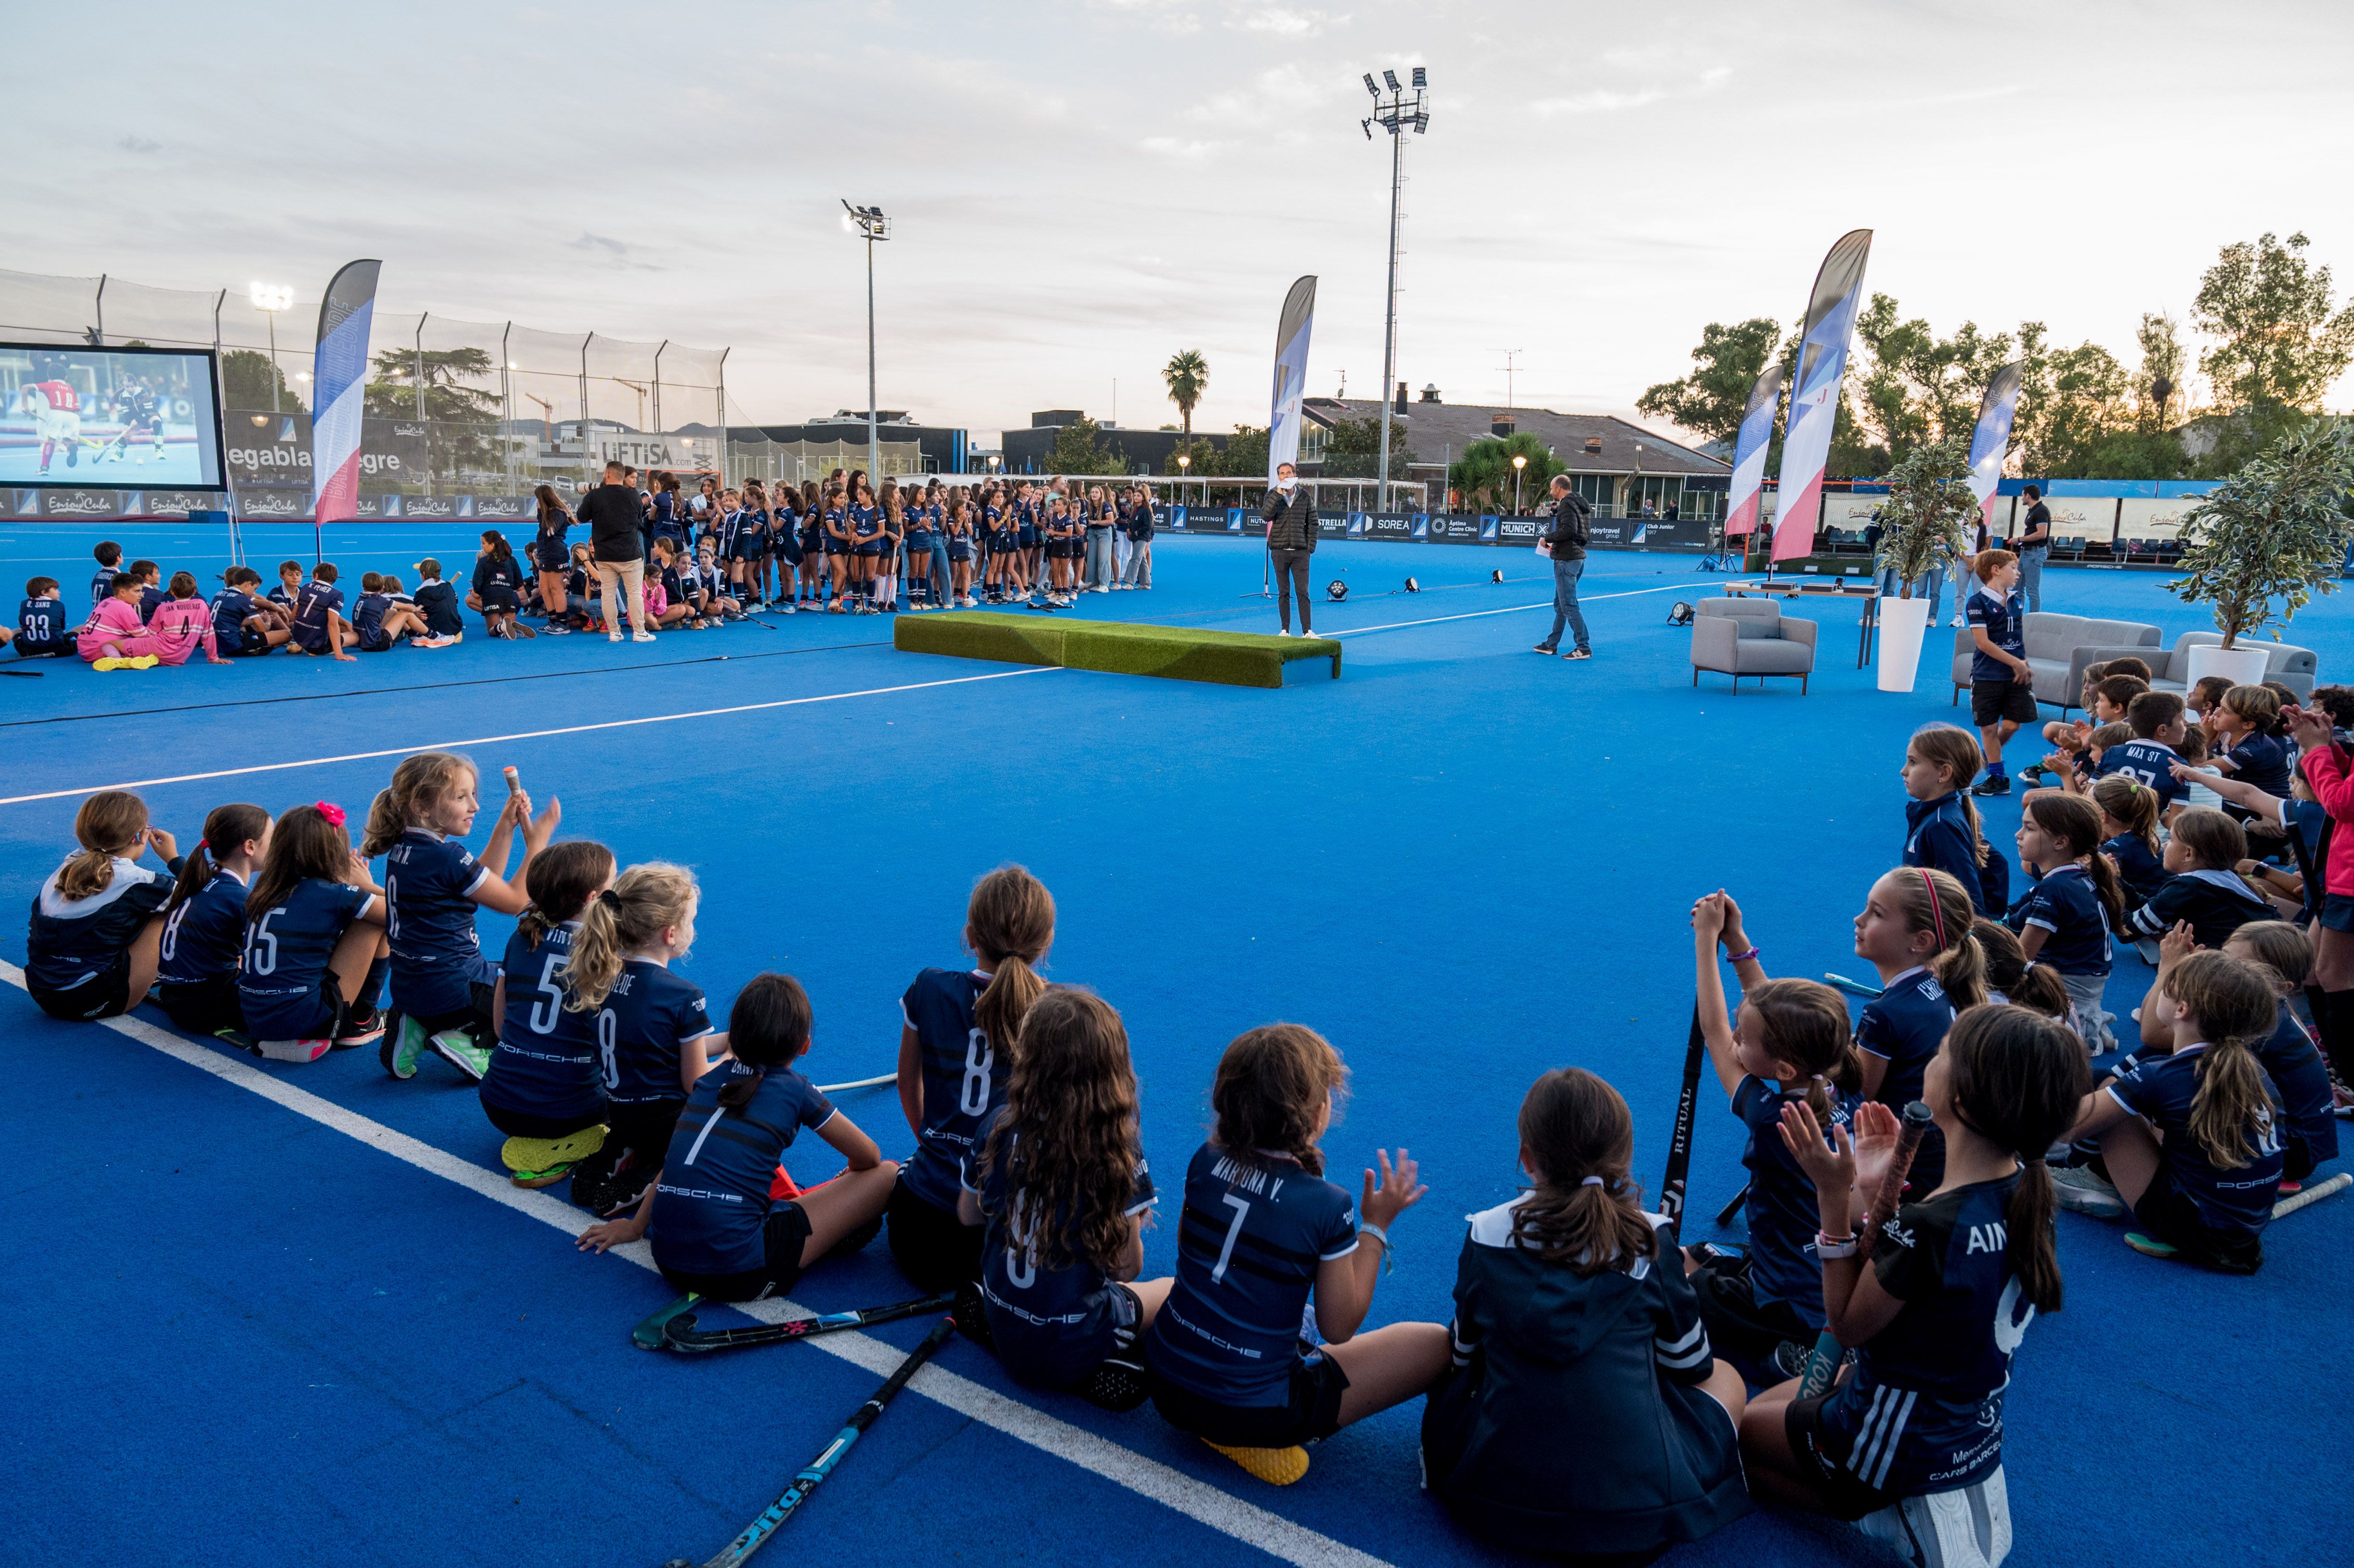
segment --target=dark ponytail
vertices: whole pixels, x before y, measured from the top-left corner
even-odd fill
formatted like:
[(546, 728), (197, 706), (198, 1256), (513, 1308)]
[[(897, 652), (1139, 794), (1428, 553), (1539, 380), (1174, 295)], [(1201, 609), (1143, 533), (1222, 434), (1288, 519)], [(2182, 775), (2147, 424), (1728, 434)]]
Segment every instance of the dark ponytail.
[(590, 899), (615, 875), (616, 859), (609, 848), (590, 841), (574, 841), (549, 846), (532, 859), (526, 877), (531, 902), (518, 918), (517, 930), (535, 949), (550, 928), (578, 918)]
[(1530, 1088), (1519, 1115), (1518, 1130), (1537, 1185), (1514, 1209), (1514, 1234), (1520, 1245), (1582, 1277), (1632, 1268), (1638, 1259), (1658, 1256), (1658, 1233), (1639, 1206), (1639, 1190), (1629, 1174), (1633, 1146), (1632, 1118), (1625, 1101), (1607, 1082), (1585, 1069), (1571, 1067), (1547, 1072)]
[(2056, 1194), (2043, 1154), (2073, 1124), (2091, 1084), (2084, 1045), (2075, 1034), (2057, 1022), (2016, 1005), (1984, 1005), (1965, 1010), (1956, 1018), (1944, 1048), (1949, 1065), (1949, 1089), (1956, 1115), (1966, 1127), (2021, 1161), (2023, 1171), (2006, 1204), (2007, 1259), (2025, 1298), (2041, 1312), (2062, 1309), (2062, 1285), (2055, 1238)]
[(261, 839), (270, 827), (270, 814), (258, 805), (235, 803), (215, 808), (205, 820), (202, 840), (186, 853), (175, 885), (161, 913), (168, 915), (193, 898), (212, 878), (216, 865), (207, 853)]
[(728, 1036), (731, 1054), (752, 1072), (733, 1078), (719, 1091), (718, 1103), (726, 1110), (739, 1110), (750, 1103), (764, 1081), (766, 1071), (785, 1066), (809, 1048), (814, 1012), (804, 990), (794, 978), (774, 971), (756, 975), (738, 993), (729, 1014)]

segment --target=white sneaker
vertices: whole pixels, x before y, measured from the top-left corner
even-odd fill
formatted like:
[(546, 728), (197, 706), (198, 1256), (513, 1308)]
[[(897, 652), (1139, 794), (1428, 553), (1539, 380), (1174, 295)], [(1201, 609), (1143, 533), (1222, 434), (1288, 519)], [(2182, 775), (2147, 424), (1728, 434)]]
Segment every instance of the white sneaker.
[(1965, 616), (1957, 614), (1952, 617), (1950, 623), (1951, 627), (1957, 629), (1965, 627), (1967, 623)]
[(1292, 634), (1287, 627), (1279, 630), (1276, 635), (1281, 638), (1289, 638)]
[(623, 641), (623, 636), (618, 631), (609, 632), (609, 642), (618, 644)]
[(633, 633), (630, 641), (635, 643), (651, 643), (658, 641), (654, 633), (641, 630)]

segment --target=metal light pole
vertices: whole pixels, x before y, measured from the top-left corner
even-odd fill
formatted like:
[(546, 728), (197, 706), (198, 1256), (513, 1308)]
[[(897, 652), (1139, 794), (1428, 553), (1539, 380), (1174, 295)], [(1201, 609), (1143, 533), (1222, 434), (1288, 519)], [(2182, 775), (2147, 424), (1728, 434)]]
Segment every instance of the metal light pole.
[(1515, 454), (1511, 461), (1515, 471), (1515, 515), (1522, 514), (1522, 474), (1528, 460), (1524, 454)]
[(853, 206), (846, 199), (842, 202), (845, 212), (844, 228), (866, 241), (869, 383), (869, 408), (867, 415), (869, 460), (867, 471), (870, 482), (879, 486), (879, 435), (877, 428), (874, 269), (874, 243), (889, 238), (889, 221), (879, 207)]
[(272, 412), (281, 412), (281, 390), (282, 378), (278, 370), (274, 334), (276, 313), (292, 307), (294, 291), (291, 286), (274, 285), (254, 282), (249, 285), (249, 297), (254, 307), (266, 314), (269, 324), (270, 355), (272, 369)]
[(1395, 299), (1402, 181), (1403, 131), (1409, 127), (1418, 134), (1427, 132), (1426, 68), (1416, 66), (1411, 69), (1411, 89), (1402, 88), (1394, 71), (1383, 70), (1387, 95), (1368, 72), (1363, 79), (1376, 106), (1374, 115), (1360, 122), (1368, 140), (1378, 124), (1393, 137), (1393, 164), (1385, 299), (1384, 369), (1381, 387), (1380, 447), (1377, 461), (1377, 505), (1385, 512), (1389, 503), (1389, 463), (1395, 345)]

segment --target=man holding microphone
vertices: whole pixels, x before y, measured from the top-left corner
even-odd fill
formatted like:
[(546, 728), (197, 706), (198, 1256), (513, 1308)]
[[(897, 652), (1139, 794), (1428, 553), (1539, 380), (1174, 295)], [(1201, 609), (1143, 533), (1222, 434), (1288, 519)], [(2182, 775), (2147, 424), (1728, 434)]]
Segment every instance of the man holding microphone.
[(1295, 465), (1286, 462), (1278, 465), (1276, 485), (1268, 493), (1262, 507), (1281, 626), (1278, 636), (1290, 636), (1290, 599), (1296, 591), (1302, 637), (1310, 636), (1310, 567), (1319, 531), (1313, 502), (1299, 490)]

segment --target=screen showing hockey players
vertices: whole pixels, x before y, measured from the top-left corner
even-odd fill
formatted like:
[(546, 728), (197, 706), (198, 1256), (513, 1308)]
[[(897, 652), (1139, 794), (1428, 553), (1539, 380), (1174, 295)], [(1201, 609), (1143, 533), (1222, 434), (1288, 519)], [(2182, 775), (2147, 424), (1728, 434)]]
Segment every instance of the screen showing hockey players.
[(210, 355), (201, 353), (113, 350), (60, 345), (0, 344), (0, 485), (47, 485), (218, 488), (222, 482), (220, 439)]

